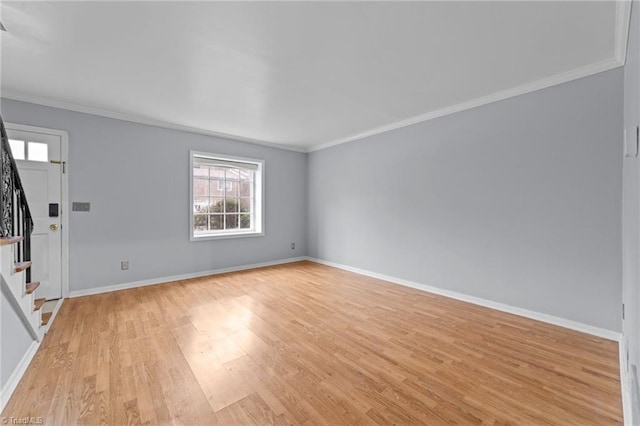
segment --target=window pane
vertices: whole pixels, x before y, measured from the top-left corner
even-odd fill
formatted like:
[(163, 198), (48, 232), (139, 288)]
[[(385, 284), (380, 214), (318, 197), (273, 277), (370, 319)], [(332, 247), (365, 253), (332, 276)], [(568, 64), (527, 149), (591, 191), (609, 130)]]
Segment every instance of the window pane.
[(217, 214), (215, 215), (210, 215), (210, 230), (220, 230), (224, 229), (224, 216), (221, 214)]
[(232, 168), (228, 168), (226, 171), (226, 179), (229, 180), (235, 180), (235, 181), (239, 180), (240, 174), (240, 173), (239, 169)]
[(12, 154), (15, 160), (25, 160), (25, 143), (24, 141), (12, 140), (10, 138), (9, 142)]
[(199, 177), (208, 178), (209, 176), (209, 169), (208, 167), (200, 166), (194, 166), (193, 171), (193, 175), (194, 177), (198, 176)]
[(251, 228), (251, 218), (250, 214), (241, 214), (240, 217), (240, 228), (244, 229), (248, 229)]
[(229, 181), (217, 180), (216, 182), (215, 180), (216, 189), (217, 191), (222, 192), (227, 192), (232, 191), (233, 186), (233, 182)]
[(224, 180), (225, 174), (225, 168), (219, 167), (210, 167), (210, 175), (212, 179), (217, 179)]
[(240, 169), (240, 180), (250, 182), (248, 181), (253, 181), (253, 177), (254, 173), (252, 170)]
[(227, 181), (226, 184), (226, 194), (225, 194), (227, 198), (233, 198), (237, 197), (238, 193), (238, 189), (239, 183), (236, 181)]
[(252, 190), (253, 184), (249, 182), (241, 182), (240, 185), (240, 196), (243, 197), (251, 197), (252, 195)]
[(209, 197), (209, 180), (201, 177), (194, 177), (193, 182), (193, 197)]
[(239, 215), (235, 214), (230, 214), (226, 215), (226, 225), (225, 229), (237, 229), (239, 224)]
[(250, 212), (251, 203), (251, 199), (247, 198), (241, 198), (240, 201), (240, 212)]
[(32, 142), (28, 142), (28, 161), (34, 161), (47, 162), (49, 161), (48, 156), (48, 146), (46, 143)]
[(225, 212), (228, 213), (233, 213), (238, 212), (238, 203), (237, 199), (233, 199), (227, 198), (225, 201)]
[(193, 212), (196, 213), (208, 213), (209, 203), (209, 198), (196, 198), (194, 201), (193, 207)]
[(222, 198), (211, 198), (210, 201), (210, 212), (213, 213), (224, 213), (224, 199)]
[(225, 193), (226, 193), (225, 186), (226, 185), (224, 180), (211, 180), (210, 183), (210, 195), (213, 196), (220, 197), (224, 197)]
[(198, 215), (194, 215), (194, 222), (193, 220), (194, 226), (194, 230), (199, 231), (206, 231), (207, 229), (207, 215), (203, 215), (197, 214)]

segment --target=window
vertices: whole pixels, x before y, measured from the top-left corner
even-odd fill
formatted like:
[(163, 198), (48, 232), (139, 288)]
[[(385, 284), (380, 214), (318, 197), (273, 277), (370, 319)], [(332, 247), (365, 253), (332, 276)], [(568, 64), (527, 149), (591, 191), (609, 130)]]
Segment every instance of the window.
[(192, 151), (190, 155), (191, 163), (191, 196), (190, 203), (191, 239), (195, 240), (228, 237), (251, 236), (262, 235), (263, 221), (263, 174), (264, 162), (260, 160), (237, 158), (197, 152)]
[(218, 181), (217, 186), (218, 184), (218, 191), (231, 191), (233, 190), (232, 183), (231, 181)]
[(33, 161), (48, 162), (48, 146), (46, 143), (34, 142), (28, 142), (28, 150), (27, 148), (28, 156), (28, 161)]
[(10, 139), (9, 142), (12, 153), (15, 160), (23, 160), (27, 159), (31, 161), (48, 162), (48, 144), (39, 142), (26, 142), (22, 140), (14, 140)]
[(24, 141), (16, 140), (9, 139), (9, 143), (12, 153), (13, 156), (15, 160), (25, 160), (25, 143)]

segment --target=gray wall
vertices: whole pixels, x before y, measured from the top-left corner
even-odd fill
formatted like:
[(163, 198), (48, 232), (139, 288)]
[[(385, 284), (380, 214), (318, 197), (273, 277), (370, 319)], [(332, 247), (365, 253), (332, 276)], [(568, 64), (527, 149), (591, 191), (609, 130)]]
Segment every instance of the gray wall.
[[(306, 154), (161, 128), (3, 99), (0, 107), (4, 121), (69, 131), (69, 184), (71, 201), (91, 201), (91, 213), (70, 212), (70, 287), (71, 291), (275, 260), (306, 255)], [(264, 237), (189, 242), (189, 149), (261, 159), (265, 160), (266, 185), (265, 194), (266, 222)], [(130, 260), (129, 271), (120, 271), (120, 260)], [(290, 250), (290, 242), (296, 242), (296, 250)]]
[(614, 70), (397, 130), (311, 153), (309, 157), (309, 255), (314, 257), (617, 331), (621, 331), (621, 232), (623, 69)]
[[(631, 387), (634, 394), (634, 424), (640, 423), (640, 409), (639, 402), (637, 369), (640, 364), (640, 263), (640, 159), (626, 157), (623, 162), (623, 298), (625, 305), (625, 318), (623, 324), (623, 331), (628, 344), (630, 367)], [(624, 69), (624, 125), (629, 143), (634, 143), (636, 136), (636, 128), (640, 123), (640, 16), (639, 3), (634, 1), (632, 10), (629, 40), (627, 51), (627, 62)]]
[[(66, 130), (70, 133), (70, 200), (92, 202), (91, 213), (70, 213), (71, 291), (279, 259), (307, 254), (307, 206), (309, 210), (309, 255), (611, 329), (620, 330), (621, 275), (620, 204), (621, 184), (622, 70), (612, 71), (376, 136), (305, 155), (297, 153), (2, 99), (1, 110), (5, 121)], [(266, 237), (196, 242), (188, 241), (188, 154), (189, 148), (266, 159)], [(120, 272), (119, 261), (129, 259), (131, 269)], [(295, 240), (297, 250), (288, 247)]]
[(0, 302), (0, 335), (2, 336), (0, 350), (0, 389), (4, 388), (5, 385), (33, 341), (31, 336), (12, 307), (4, 293), (1, 293)]

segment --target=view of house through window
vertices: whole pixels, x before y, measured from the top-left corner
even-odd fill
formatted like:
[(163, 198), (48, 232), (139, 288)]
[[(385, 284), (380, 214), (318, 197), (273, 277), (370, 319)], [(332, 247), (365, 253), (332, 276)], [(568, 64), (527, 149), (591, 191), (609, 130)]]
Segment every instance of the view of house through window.
[(261, 184), (262, 163), (258, 161), (253, 161), (202, 154), (192, 153), (192, 237), (196, 238), (258, 233), (261, 232)]

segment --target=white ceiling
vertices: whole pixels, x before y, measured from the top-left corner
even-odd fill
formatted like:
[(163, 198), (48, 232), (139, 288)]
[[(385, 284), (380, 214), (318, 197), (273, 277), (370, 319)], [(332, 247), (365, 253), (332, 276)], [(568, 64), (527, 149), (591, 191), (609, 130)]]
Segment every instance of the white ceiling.
[(2, 96), (133, 120), (230, 136), (237, 139), (279, 144), (293, 149), (308, 150), (349, 140), (533, 90), (622, 65), (628, 18), (628, 2), (563, 2), (547, 1), (525, 2), (256, 2), (2, 2), (1, 19), (8, 31), (2, 34)]

